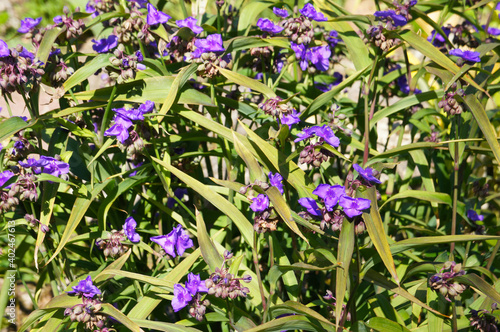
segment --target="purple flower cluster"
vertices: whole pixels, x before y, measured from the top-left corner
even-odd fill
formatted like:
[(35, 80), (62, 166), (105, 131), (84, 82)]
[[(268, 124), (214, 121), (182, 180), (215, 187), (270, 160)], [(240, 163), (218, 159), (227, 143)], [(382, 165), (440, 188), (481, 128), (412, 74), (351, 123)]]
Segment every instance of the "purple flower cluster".
[(353, 164), (353, 168), (357, 171), (364, 181), (370, 185), (374, 183), (379, 184), (381, 184), (381, 181), (374, 176), (374, 172), (377, 172), (372, 168), (368, 167), (364, 169), (360, 166), (357, 164)]
[(315, 136), (319, 138), (320, 142), (326, 142), (332, 146), (337, 148), (340, 144), (340, 141), (333, 132), (332, 128), (327, 125), (321, 126), (313, 126), (306, 129), (299, 133), (294, 141), (294, 142), (298, 142), (304, 140), (309, 139)]
[(250, 207), (254, 212), (263, 212), (269, 208), (269, 204), (270, 204), (268, 196), (264, 194), (260, 194), (252, 200), (252, 205), (251, 203)]
[(31, 31), (41, 22), (42, 18), (43, 17), (35, 18), (37, 19), (29, 18), (29, 17), (22, 20), (21, 21), (21, 25), (19, 29), (18, 30), (19, 33), (23, 33), (23, 34), (27, 33)]
[(209, 291), (205, 285), (205, 281), (201, 281), (201, 276), (190, 273), (188, 276), (188, 280), (185, 285), (185, 289), (181, 284), (174, 284), (174, 297), (172, 301), (172, 306), (175, 313), (187, 306), (198, 293), (205, 293)]
[(327, 21), (327, 19), (324, 14), (316, 10), (312, 4), (308, 3), (299, 11), (303, 16), (304, 16), (310, 19), (310, 20), (319, 21)]
[(100, 39), (98, 40), (92, 39), (93, 44), (95, 45), (92, 45), (93, 50), (97, 52), (98, 53), (106, 53), (112, 50), (118, 46), (118, 40), (117, 36), (113, 35), (111, 35), (106, 38)]
[(459, 49), (453, 49), (449, 51), (450, 56), (451, 55), (456, 56), (460, 58), (464, 61), (468, 63), (476, 63), (481, 62), (480, 55), (480, 53), (478, 52), (467, 50), (464, 51)]
[(466, 214), (468, 219), (473, 222), (478, 221), (482, 221), (484, 220), (484, 216), (483, 215), (479, 215), (476, 211), (472, 210), (468, 210)]
[(151, 4), (149, 2), (147, 5), (147, 9), (148, 13), (147, 16), (146, 21), (149, 26), (152, 26), (165, 23), (172, 17), (169, 15), (160, 11)]
[(144, 114), (152, 112), (154, 108), (154, 102), (150, 101), (146, 101), (145, 103), (140, 105), (137, 109), (124, 109), (126, 108), (113, 109), (114, 113), (115, 111), (114, 124), (110, 128), (105, 131), (104, 136), (116, 136), (123, 145), (129, 137), (129, 128), (133, 126), (132, 121), (139, 120), (144, 120)]
[(19, 165), (25, 168), (31, 168), (34, 173), (37, 174), (44, 173), (59, 177), (60, 176), (69, 173), (69, 164), (52, 157), (42, 156), (37, 160), (34, 158), (29, 158), (26, 162), (20, 161)]
[(101, 291), (93, 284), (90, 274), (86, 279), (80, 281), (77, 285), (72, 287), (72, 289), (74, 290), (66, 292), (70, 295), (74, 295), (81, 296), (88, 298), (92, 298), (97, 295), (101, 295)]
[(323, 71), (327, 71), (329, 68), (330, 58), (332, 53), (330, 47), (326, 45), (308, 48), (305, 44), (296, 44), (293, 42), (291, 42), (291, 48), (295, 53), (296, 57), (300, 62), (300, 66), (303, 71), (307, 70), (309, 61), (315, 66), (317, 70)]
[(174, 259), (178, 254), (180, 256), (184, 254), (185, 250), (194, 246), (193, 241), (189, 237), (188, 233), (183, 229), (181, 225), (179, 225), (175, 228), (167, 235), (151, 237), (150, 239), (154, 242), (161, 246), (166, 253)]
[(218, 34), (207, 35), (207, 38), (203, 39), (196, 39), (195, 42), (196, 50), (192, 54), (192, 58), (198, 58), (204, 53), (211, 53), (209, 52), (217, 53), (221, 53), (225, 51), (223, 44), (222, 35)]
[(133, 217), (128, 217), (125, 221), (124, 225), (123, 226), (123, 230), (125, 234), (130, 241), (134, 243), (140, 242), (140, 237), (138, 233), (136, 231), (137, 223)]
[[(434, 275), (429, 279), (429, 283), (430, 287), (440, 292), (444, 296), (447, 301), (451, 302), (450, 297), (453, 298), (462, 293), (466, 288), (466, 286), (452, 280), (458, 276), (462, 276), (466, 274), (466, 271), (462, 270), (462, 264), (457, 264), (453, 261), (449, 261), (444, 264), (441, 272)], [(446, 270), (450, 270), (446, 272), (442, 272)]]
[(196, 34), (202, 33), (204, 31), (203, 28), (197, 25), (196, 26), (197, 20), (193, 17), (189, 17), (183, 20), (177, 20), (176, 23), (179, 28), (184, 27), (186, 27), (190, 29)]
[(353, 218), (362, 214), (362, 211), (369, 209), (371, 205), (371, 201), (363, 198), (352, 198), (347, 195), (345, 187), (338, 185), (319, 184), (313, 192), (313, 194), (318, 196), (321, 200), (324, 206), (326, 211), (322, 211), (315, 200), (308, 197), (300, 198), (298, 201), (300, 205), (307, 209), (308, 213), (314, 216), (321, 217), (327, 212), (331, 212), (335, 210), (337, 205), (339, 205), (343, 208), (343, 212), (350, 218)]
[(387, 10), (385, 11), (378, 11), (374, 13), (374, 16), (378, 19), (382, 21), (385, 21), (388, 25), (396, 27), (403, 26), (407, 24), (407, 19), (403, 16), (398, 14), (393, 10)]
[(270, 33), (271, 34), (277, 34), (283, 31), (285, 29), (284, 28), (280, 26), (275, 24), (270, 20), (266, 18), (259, 18), (257, 25), (261, 31)]

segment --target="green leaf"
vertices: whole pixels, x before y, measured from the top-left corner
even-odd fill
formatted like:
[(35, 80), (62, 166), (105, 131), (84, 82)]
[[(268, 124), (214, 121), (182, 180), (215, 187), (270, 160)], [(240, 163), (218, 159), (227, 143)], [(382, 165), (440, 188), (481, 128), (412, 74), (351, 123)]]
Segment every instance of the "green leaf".
[[(432, 60), (438, 64), (451, 72), (455, 75), (460, 71), (460, 67), (459, 67), (450, 59), (444, 54), (440, 51), (424, 38), (418, 35), (410, 30), (404, 30), (397, 34), (401, 39), (405, 41), (413, 47)], [(465, 75), (463, 79), (472, 85), (479, 90), (484, 92), (484, 89), (479, 86), (469, 75)]]
[[(149, 316), (154, 309), (161, 303), (162, 299), (155, 296), (154, 292), (149, 291), (145, 296), (141, 298), (128, 314), (127, 316), (132, 319), (144, 319)], [(167, 280), (171, 282), (176, 283), (187, 274), (189, 270), (194, 263), (199, 257), (201, 252), (199, 248), (192, 253), (187, 257), (183, 259), (180, 263), (176, 265), (174, 269), (164, 276), (162, 278), (163, 280)]]
[(214, 270), (222, 266), (223, 260), (216, 248), (211, 238), (209, 237), (203, 217), (201, 213), (196, 209), (197, 235), (197, 237), (202, 255), (203, 258), (209, 267), (212, 273), (216, 271)]
[(112, 54), (100, 54), (93, 59), (88, 63), (81, 67), (69, 77), (67, 81), (63, 83), (64, 92), (68, 91), (68, 90), (87, 79), (89, 77), (95, 74), (98, 70), (110, 65), (109, 59), (111, 58)]
[[(137, 280), (154, 286), (165, 287), (171, 292), (173, 292), (174, 285), (175, 283), (170, 281), (144, 275), (137, 273), (130, 272), (124, 271), (117, 269), (106, 269), (101, 272), (98, 276), (100, 280), (107, 276), (113, 278), (117, 276), (129, 279)], [(108, 277), (104, 279), (109, 279)], [(97, 280), (97, 277), (94, 279)]]
[(355, 66), (356, 70), (360, 71), (372, 66), (373, 65), (368, 49), (367, 45), (347, 22), (336, 21), (334, 22), (329, 22), (325, 24), (338, 32), (346, 47), (349, 54), (349, 59), (351, 59)]
[[(137, 80), (118, 85), (114, 101), (125, 101), (130, 102), (143, 103), (150, 100), (156, 103), (163, 103), (165, 100), (165, 96), (169, 91), (175, 78), (172, 76), (164, 76), (160, 77), (154, 77)], [(198, 91), (193, 88), (187, 88), (185, 87), (181, 89), (178, 101), (179, 104), (191, 104), (209, 106), (213, 107), (215, 106), (207, 95)], [(89, 100), (107, 102), (112, 91), (113, 87), (108, 87), (100, 89), (75, 93), (74, 95), (77, 100)]]
[(0, 142), (3, 141), (12, 135), (30, 126), (29, 124), (24, 121), (24, 120), (17, 116), (14, 116), (0, 123)]
[(474, 95), (468, 95), (464, 97), (465, 102), (470, 110), (474, 116), (493, 153), (496, 159), (498, 164), (500, 164), (500, 145), (497, 139), (496, 131), (493, 126), (489, 120), (487, 115), (484, 109), (481, 104), (478, 100)]
[(344, 218), (339, 238), (338, 247), (338, 252), (337, 261), (340, 267), (336, 271), (336, 282), (335, 291), (337, 304), (335, 313), (336, 317), (336, 323), (337, 329), (341, 329), (342, 325), (340, 325), (341, 314), (343, 309), (344, 300), (348, 285), (348, 281), (350, 274), (349, 269), (354, 249), (355, 242), (354, 223), (345, 218)]
[(60, 34), (66, 30), (66, 28), (64, 28), (54, 27), (54, 28), (47, 30), (45, 34), (44, 33), (43, 38), (37, 51), (36, 57), (40, 61), (44, 63), (46, 63), (53, 46), (57, 38)]
[(409, 190), (397, 194), (390, 197), (380, 208), (381, 211), (385, 205), (394, 200), (406, 198), (411, 198), (433, 202), (440, 204), (444, 204), (451, 205), (452, 202), (449, 194), (442, 193), (436, 192), (432, 192), (421, 190)]
[(396, 322), (395, 322), (383, 317), (374, 317), (364, 324), (375, 331), (386, 332), (410, 332), (410, 330)]
[(375, 186), (362, 191), (358, 189), (356, 191), (356, 197), (362, 197), (371, 201), (370, 213), (363, 213), (363, 217), (369, 236), (386, 267), (398, 285), (400, 284), (399, 280), (394, 262), (384, 229), (384, 227), (377, 204), (377, 196)]
[[(179, 89), (181, 89), (189, 79), (196, 71), (198, 66), (197, 64), (192, 64), (185, 67), (181, 69), (181, 70), (175, 78), (168, 92), (166, 99), (165, 99), (161, 108), (158, 114), (165, 115), (169, 111), (171, 107), (174, 103), (178, 95)], [(158, 116), (158, 123), (160, 123), (164, 117)]]
[(302, 233), (293, 219), (290, 209), (287, 204), (277, 187), (271, 186), (266, 192), (275, 209), (283, 220), (288, 226), (291, 230), (299, 236), (305, 241), (309, 244), (309, 242), (305, 236)]
[[(49, 226), (53, 211), (56, 197), (59, 186), (59, 183), (53, 183), (45, 182), (43, 186), (43, 191), (41, 199), (42, 205), (42, 209), (40, 215), (40, 224), (42, 225)], [(42, 244), (45, 238), (46, 233), (39, 230), (37, 237), (35, 245), (34, 256), (34, 260), (36, 268), (38, 269), (38, 250)]]
[(153, 161), (157, 163), (165, 168), (190, 187), (196, 191), (203, 197), (225, 214), (233, 221), (240, 231), (246, 242), (253, 248), (253, 234), (254, 230), (252, 225), (241, 212), (241, 211), (223, 197), (212, 190), (202, 183), (174, 167), (156, 158), (152, 157)]
[(112, 305), (108, 303), (103, 303), (102, 306), (102, 311), (103, 313), (112, 317), (127, 327), (130, 331), (135, 332), (144, 332), (139, 326), (128, 317), (124, 315), (121, 311), (117, 309)]
[[(316, 332), (325, 330), (320, 323), (319, 325), (318, 322), (307, 317), (298, 315), (293, 315), (272, 320), (268, 322), (262, 324), (254, 328), (246, 330), (245, 332), (277, 332), (285, 330), (291, 330), (312, 331)], [(336, 329), (329, 329), (329, 331), (333, 331)]]
[(453, 236), (437, 236), (421, 237), (415, 238), (399, 241), (391, 245), (391, 253), (396, 254), (408, 250), (419, 247), (424, 246), (434, 246), (438, 244), (450, 243), (455, 242), (468, 242), (477, 241), (496, 240), (500, 240), (500, 236), (480, 235), (455, 235)]
[(263, 94), (268, 98), (273, 98), (277, 96), (274, 91), (266, 85), (262, 83), (257, 80), (250, 78), (249, 77), (223, 68), (217, 67), (221, 74), (227, 78), (230, 81), (239, 85), (241, 85)]
[(500, 304), (500, 295), (493, 286), (492, 286), (476, 274), (466, 274), (466, 275), (453, 278), (454, 281), (471, 286), (476, 288), (484, 294), (495, 302)]
[(75, 201), (66, 226), (56, 249), (53, 254), (50, 258), (45, 265), (47, 265), (58, 255), (70, 238), (70, 237), (74, 235), (74, 232), (90, 206), (92, 202), (97, 196), (107, 185), (110, 180), (106, 180), (105, 182), (99, 184), (94, 187), (91, 193), (84, 196), (77, 197)]
[(245, 31), (249, 28), (256, 23), (257, 18), (262, 11), (274, 4), (273, 2), (255, 1), (249, 1), (246, 5), (241, 8), (241, 13), (245, 13), (239, 16), (238, 25), (238, 30), (239, 34)]
[(247, 166), (249, 171), (251, 181), (254, 182), (255, 180), (266, 181), (266, 176), (255, 158), (251, 153), (239, 140), (233, 131), (233, 140), (235, 149), (237, 153), (243, 160)]
[(175, 332), (199, 332), (200, 330), (193, 328), (172, 323), (168, 323), (164, 322), (147, 320), (131, 319), (134, 323), (141, 327), (149, 329), (156, 331)]

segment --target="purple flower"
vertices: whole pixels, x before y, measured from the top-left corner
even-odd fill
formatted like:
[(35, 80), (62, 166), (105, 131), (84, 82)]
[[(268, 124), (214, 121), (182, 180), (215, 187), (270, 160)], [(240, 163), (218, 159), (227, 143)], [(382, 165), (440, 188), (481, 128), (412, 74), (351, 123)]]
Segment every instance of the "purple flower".
[(149, 2), (147, 5), (148, 14), (147, 15), (147, 24), (151, 26), (153, 25), (166, 23), (172, 17), (162, 12), (157, 9), (152, 5)]
[(133, 217), (128, 217), (125, 221), (123, 228), (124, 232), (127, 237), (131, 242), (136, 243), (140, 241), (140, 237), (138, 233), (136, 231), (137, 222), (135, 221)]
[(292, 125), (296, 124), (300, 122), (300, 120), (299, 115), (301, 114), (294, 109), (293, 110), (291, 114), (283, 115), (281, 118), (281, 123), (284, 125), (288, 125), (289, 127), (290, 130), (292, 126)]
[(42, 172), (48, 174), (59, 177), (61, 175), (69, 173), (69, 164), (65, 162), (61, 161), (58, 160), (52, 157), (41, 156), (39, 161), (39, 165), (44, 167)]
[[(14, 173), (9, 170), (7, 170), (0, 173), (0, 187), (2, 187), (8, 180), (14, 176)], [(10, 185), (5, 188), (9, 189), (12, 185)]]
[(5, 57), (10, 56), (10, 51), (8, 46), (6, 42), (0, 39), (0, 57)]
[(63, 23), (62, 18), (63, 17), (59, 15), (53, 18), (53, 22), (57, 25), (58, 25)]
[(449, 54), (452, 55), (459, 57), (468, 62), (474, 62), (476, 63), (481, 61), (480, 57), (480, 53), (478, 52), (466, 50), (467, 51), (463, 51), (459, 49), (453, 49), (449, 51)]
[(185, 250), (193, 247), (194, 245), (193, 241), (190, 239), (188, 233), (183, 229), (181, 225), (178, 225), (176, 229), (173, 229), (176, 231), (177, 237), (176, 247), (177, 251), (180, 256), (184, 254)]
[(205, 285), (205, 281), (201, 281), (200, 274), (196, 275), (192, 273), (188, 273), (188, 281), (185, 285), (186, 289), (188, 290), (190, 294), (194, 296), (196, 293), (207, 292), (208, 292), (208, 290)]
[(191, 294), (181, 285), (179, 284), (175, 284), (174, 287), (174, 297), (171, 303), (175, 313), (179, 311), (188, 305), (192, 298)]
[(278, 173), (274, 174), (271, 172), (270, 171), (268, 175), (270, 183), (270, 184), (278, 189), (282, 195), (284, 193), (283, 184), (282, 185), (283, 177)]
[(275, 24), (270, 20), (266, 18), (259, 18), (257, 25), (260, 29), (262, 31), (274, 34), (277, 34), (281, 32), (284, 28), (279, 26)]
[(278, 16), (284, 18), (288, 17), (289, 15), (288, 11), (284, 8), (281, 9), (276, 7), (273, 7), (273, 13)]
[(327, 71), (329, 67), (329, 62), (331, 55), (331, 51), (329, 47), (325, 45), (326, 46), (321, 46), (310, 48), (307, 52), (307, 59), (313, 63), (318, 70), (323, 71)]
[(122, 124), (115, 123), (108, 129), (104, 132), (105, 137), (106, 136), (116, 136), (119, 141), (123, 144), (125, 143), (125, 142), (129, 137), (128, 127), (126, 127)]
[(407, 21), (407, 19), (403, 16), (398, 14), (393, 10), (389, 10), (385, 11), (378, 11), (374, 13), (374, 16), (380, 19), (382, 19), (389, 20), (393, 22), (393, 25), (397, 27), (406, 25)]
[(300, 66), (303, 71), (305, 71), (308, 67), (307, 50), (305, 45), (301, 44), (296, 44), (293, 42), (290, 43), (292, 49), (295, 53), (297, 60), (300, 60)]
[[(427, 39), (430, 43), (432, 40), (432, 44), (437, 47), (441, 47), (445, 45), (446, 39), (441, 34), (434, 30), (433, 30), (431, 34)], [(451, 32), (449, 28), (443, 27), (442, 26), (442, 30), (445, 34), (447, 38)]]
[(323, 125), (322, 127), (315, 126), (317, 127), (316, 132), (315, 131), (316, 136), (320, 137), (329, 144), (334, 147), (338, 147), (340, 143), (340, 140), (336, 137), (331, 128), (327, 125)]
[(381, 181), (378, 179), (374, 177), (373, 172), (376, 171), (372, 168), (368, 167), (365, 169), (363, 169), (360, 165), (356, 164), (353, 164), (353, 168), (359, 173), (359, 175), (367, 181), (371, 183), (374, 183), (381, 184)]
[(315, 200), (311, 198), (307, 197), (303, 197), (305, 198), (300, 198), (298, 201), (301, 206), (307, 209), (307, 212), (315, 216), (321, 217), (322, 215), (321, 211), (318, 206)]
[(334, 82), (327, 85), (323, 83), (315, 83), (314, 86), (315, 87), (319, 90), (323, 92), (327, 92), (333, 89), (333, 87), (339, 84), (343, 81), (343, 75), (337, 72), (334, 72), (332, 76), (336, 79), (335, 80)]
[(269, 199), (267, 195), (263, 194), (259, 194), (258, 196), (254, 198), (250, 207), (254, 212), (262, 212), (269, 208)]
[(343, 196), (339, 198), (339, 203), (343, 208), (344, 213), (350, 218), (361, 215), (363, 210), (369, 209), (371, 205), (371, 201), (368, 199), (361, 198), (357, 198), (355, 199), (348, 196)]
[[(34, 60), (35, 56), (32, 52), (30, 52), (25, 48), (23, 47), (22, 51), (20, 52), (19, 53), (20, 56), (26, 58), (26, 59), (29, 58), (32, 60)], [(20, 117), (24, 119), (23, 120), (27, 121), (27, 117)]]
[(26, 162), (19, 161), (19, 165), (20, 165), (25, 168), (32, 168), (33, 172), (36, 174), (40, 174), (41, 172), (41, 167), (43, 166), (44, 162), (40, 162), (37, 160), (33, 158), (29, 158)]
[(154, 242), (160, 245), (165, 251), (168, 254), (173, 258), (177, 257), (175, 250), (176, 249), (178, 255), (183, 255), (186, 249), (193, 247), (193, 243), (186, 231), (183, 229), (181, 225), (179, 225), (171, 231), (168, 235), (151, 237), (150, 239)]
[[(489, 35), (496, 36), (500, 35), (500, 29), (498, 28), (488, 27), (487, 32)], [(485, 27), (484, 25), (483, 28)]]
[(298, 142), (313, 137), (315, 133), (315, 128), (318, 126), (312, 126), (314, 127), (307, 128), (305, 129), (301, 132), (297, 134), (297, 138), (294, 141), (294, 142)]
[(90, 2), (91, 1), (87, 2), (86, 7), (86, 9), (85, 9), (87, 13), (95, 13), (96, 11), (95, 7), (93, 5), (92, 6)]
[(337, 31), (333, 30), (331, 30), (328, 37), (327, 36), (326, 40), (329, 44), (331, 48), (334, 48), (338, 43), (342, 41), (339, 36)]
[(308, 3), (300, 10), (299, 10), (301, 14), (307, 17), (312, 20), (319, 21), (327, 21), (327, 19), (324, 15), (323, 13), (317, 11), (312, 4)]
[(100, 40), (91, 39), (94, 44), (92, 47), (95, 52), (100, 53), (106, 53), (117, 47), (118, 43), (118, 39), (116, 35), (111, 35), (107, 38), (99, 39)]
[(467, 213), (467, 219), (468, 217), (470, 221), (483, 221), (485, 216), (479, 215), (473, 210), (468, 210)]
[(83, 296), (88, 298), (92, 298), (96, 295), (100, 295), (101, 291), (94, 285), (91, 279), (91, 278), (90, 274), (86, 279), (79, 281), (78, 285), (71, 288), (74, 290), (66, 292), (70, 295), (83, 295)]
[(36, 19), (30, 18), (29, 17), (22, 20), (21, 21), (21, 25), (19, 29), (18, 30), (19, 33), (27, 33), (34, 28), (41, 22), (42, 18), (43, 17), (40, 17)]
[(153, 111), (155, 104), (155, 103), (149, 100), (142, 104), (137, 109), (143, 114), (149, 113)]
[(325, 206), (328, 211), (332, 211), (339, 201), (341, 197), (345, 196), (345, 189), (342, 185), (337, 185), (331, 186), (327, 184), (320, 184), (312, 193), (323, 199)]
[(213, 35), (208, 35), (207, 38), (203, 39), (197, 39), (195, 42), (195, 46), (199, 49), (200, 49), (202, 53), (209, 52), (222, 52), (226, 50), (223, 46), (222, 36), (219, 34), (211, 34)]
[(190, 29), (196, 34), (203, 32), (203, 28), (197, 25), (196, 26), (197, 20), (193, 17), (189, 17), (183, 20), (177, 20), (176, 23), (178, 27), (186, 27)]

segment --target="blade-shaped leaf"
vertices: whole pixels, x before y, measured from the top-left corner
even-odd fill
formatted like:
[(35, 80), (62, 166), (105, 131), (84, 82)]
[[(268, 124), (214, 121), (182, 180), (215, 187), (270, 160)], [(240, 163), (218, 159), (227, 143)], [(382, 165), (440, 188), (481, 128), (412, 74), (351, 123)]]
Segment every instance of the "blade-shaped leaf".
[(335, 293), (337, 301), (336, 310), (336, 324), (337, 328), (340, 328), (344, 299), (348, 287), (349, 269), (354, 249), (355, 242), (354, 223), (344, 218), (339, 238), (338, 247), (338, 252), (337, 261), (340, 266), (340, 268), (336, 270), (336, 280)]
[(206, 226), (203, 217), (201, 213), (196, 209), (197, 235), (197, 237), (202, 255), (203, 258), (209, 267), (212, 273), (216, 271), (214, 270), (222, 266), (223, 260), (207, 232)]

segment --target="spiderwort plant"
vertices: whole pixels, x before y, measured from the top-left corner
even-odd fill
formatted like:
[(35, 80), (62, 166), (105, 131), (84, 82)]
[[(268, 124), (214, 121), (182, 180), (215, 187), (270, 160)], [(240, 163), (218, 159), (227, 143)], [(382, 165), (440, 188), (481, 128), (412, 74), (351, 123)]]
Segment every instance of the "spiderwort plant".
[[(143, 330), (182, 324), (201, 331), (286, 328), (292, 330), (388, 330), (392, 329), (431, 330), (436, 326), (450, 326), (450, 330), (494, 329), (498, 309), (488, 302), (500, 298), (493, 281), (500, 276), (498, 224), (499, 128), (495, 41), (499, 24), (494, 2), (456, 1), (441, 7), (409, 0), (377, 2), (377, 9), (367, 14), (322, 1), (284, 2), (275, 7), (261, 1), (207, 1), (205, 7), (181, 1), (89, 0), (82, 9), (66, 7), (47, 24), (33, 16), (14, 27), (24, 44), (11, 46), (11, 38), (0, 41), (0, 226), (7, 232), (0, 236), (0, 251), (6, 258), (0, 276), (9, 281), (15, 269), (16, 285), (37, 285), (28, 289), (39, 302), (23, 325), (25, 329), (40, 330), (56, 326), (69, 331)], [(394, 310), (379, 310), (375, 302)]]

